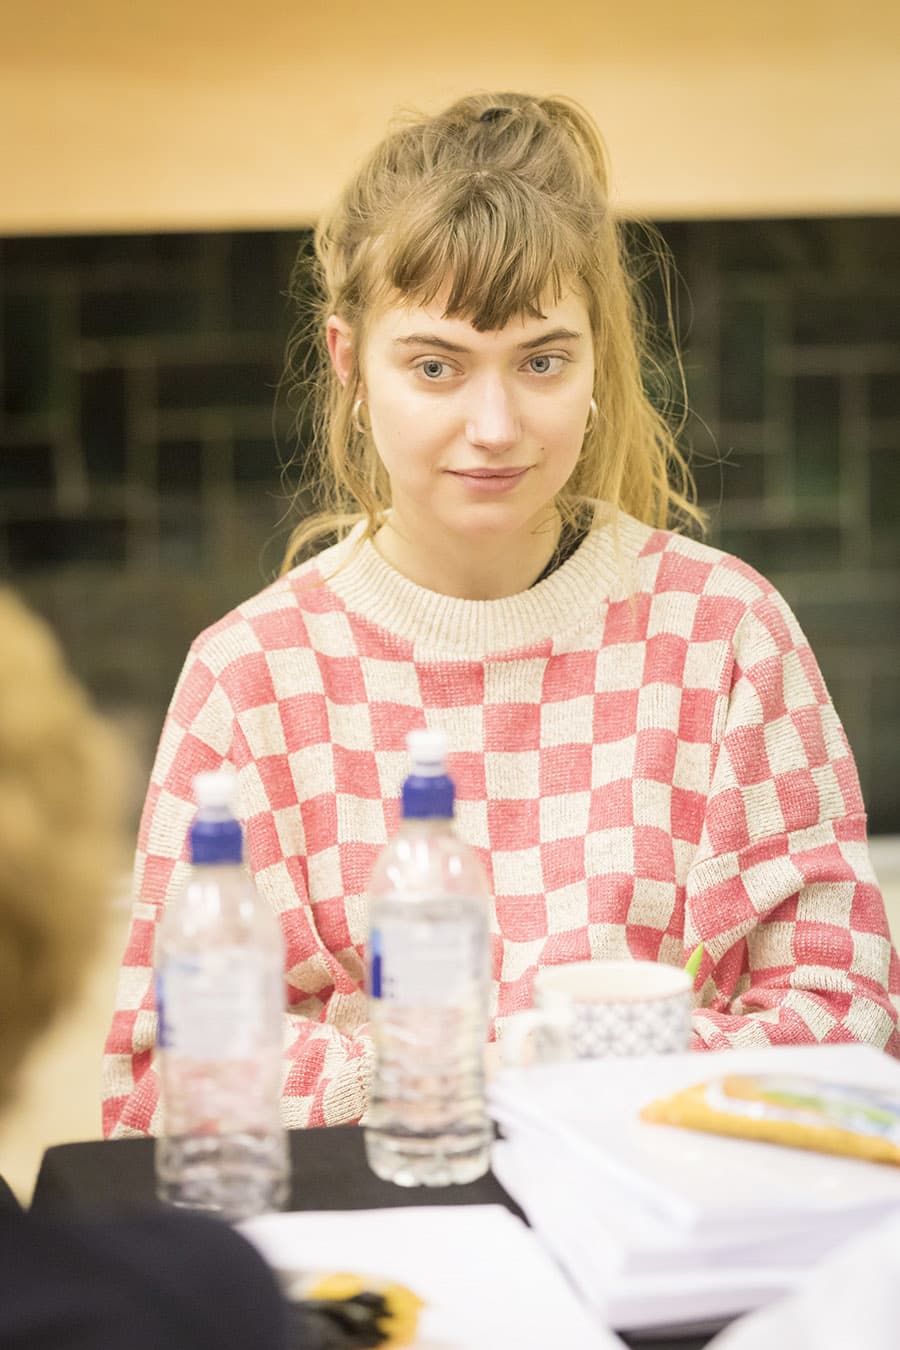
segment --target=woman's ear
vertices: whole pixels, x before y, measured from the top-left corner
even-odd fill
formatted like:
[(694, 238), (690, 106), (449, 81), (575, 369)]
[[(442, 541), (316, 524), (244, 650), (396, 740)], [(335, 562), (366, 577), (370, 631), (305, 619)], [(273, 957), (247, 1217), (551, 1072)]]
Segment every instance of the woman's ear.
[(349, 325), (337, 315), (331, 315), (326, 322), (326, 335), (329, 354), (337, 376), (342, 385), (346, 385), (352, 373), (354, 363), (352, 333)]

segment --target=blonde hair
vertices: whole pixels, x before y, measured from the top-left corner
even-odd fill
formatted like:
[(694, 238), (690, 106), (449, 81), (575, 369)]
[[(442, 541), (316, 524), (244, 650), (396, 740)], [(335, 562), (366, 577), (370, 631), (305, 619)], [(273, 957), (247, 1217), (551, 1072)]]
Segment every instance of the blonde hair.
[(10, 1096), (14, 1075), (35, 1036), (78, 989), (81, 973), (95, 939), (119, 856), (119, 758), (109, 728), (89, 709), (82, 691), (66, 670), (51, 632), (7, 590), (0, 588), (0, 1102)]
[[(675, 440), (686, 413), (681, 365), (671, 333), (681, 415), (673, 430), (659, 392), (669, 374), (655, 357), (639, 279), (628, 265), (623, 228), (609, 205), (606, 157), (599, 133), (590, 116), (570, 99), (508, 93), (467, 96), (434, 118), (415, 118), (388, 135), (374, 150), (315, 232), (314, 280), (318, 294), (311, 321), (298, 327), (288, 348), (287, 375), (301, 404), (301, 438), (310, 434), (305, 475), (296, 495), (315, 509), (291, 534), (282, 569), (286, 572), (313, 543), (343, 534), (362, 518), (368, 538), (375, 534), (390, 503), (390, 484), (370, 437), (353, 422), (368, 316), (397, 293), (411, 304), (427, 305), (449, 285), (446, 316), (467, 318), (479, 331), (499, 329), (516, 316), (542, 317), (540, 303), (551, 295), (555, 304), (572, 284), (580, 286), (589, 309), (594, 343), (596, 417), (572, 476), (555, 502), (563, 520), (574, 520), (605, 501), (654, 526), (704, 525), (688, 465)], [(332, 370), (325, 345), (325, 319), (334, 312), (352, 329), (354, 369), (343, 387)], [(669, 328), (673, 328), (665, 246), (658, 239), (654, 247), (662, 268)], [(309, 286), (309, 259), (301, 255), (293, 278), (296, 297)], [(658, 408), (645, 387), (655, 384)]]

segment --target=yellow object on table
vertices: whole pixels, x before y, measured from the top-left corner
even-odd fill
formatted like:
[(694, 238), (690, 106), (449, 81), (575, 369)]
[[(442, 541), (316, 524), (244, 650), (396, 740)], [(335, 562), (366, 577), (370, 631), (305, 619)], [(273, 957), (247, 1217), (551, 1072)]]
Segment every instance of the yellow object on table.
[(288, 1303), (291, 1344), (296, 1343), (306, 1350), (367, 1350), (371, 1347), (400, 1347), (411, 1345), (415, 1337), (423, 1301), (410, 1289), (394, 1281), (347, 1272), (312, 1272), (275, 1268), (279, 1283)]
[(383, 1346), (405, 1346), (411, 1344), (415, 1336), (422, 1300), (406, 1286), (392, 1282), (374, 1282), (353, 1274), (336, 1273), (319, 1277), (307, 1290), (307, 1297), (313, 1299), (347, 1301), (367, 1292), (379, 1295), (384, 1301), (386, 1312), (377, 1318), (378, 1328), (384, 1335)]
[(729, 1075), (698, 1084), (646, 1105), (639, 1115), (645, 1121), (900, 1166), (900, 1100), (871, 1089), (790, 1075), (761, 1074), (757, 1075)]

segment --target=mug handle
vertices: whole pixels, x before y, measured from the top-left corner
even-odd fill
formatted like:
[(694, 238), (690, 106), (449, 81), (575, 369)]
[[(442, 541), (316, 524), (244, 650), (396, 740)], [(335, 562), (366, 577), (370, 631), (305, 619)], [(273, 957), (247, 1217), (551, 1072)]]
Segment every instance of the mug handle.
[(571, 1020), (571, 1009), (567, 1002), (562, 1001), (547, 1008), (526, 1010), (514, 1014), (507, 1020), (501, 1042), (501, 1068), (522, 1067), (531, 1062), (531, 1057), (526, 1052), (533, 1035), (542, 1030), (550, 1033), (555, 1042), (556, 1050), (550, 1057), (553, 1062), (565, 1060), (571, 1057), (568, 1036)]

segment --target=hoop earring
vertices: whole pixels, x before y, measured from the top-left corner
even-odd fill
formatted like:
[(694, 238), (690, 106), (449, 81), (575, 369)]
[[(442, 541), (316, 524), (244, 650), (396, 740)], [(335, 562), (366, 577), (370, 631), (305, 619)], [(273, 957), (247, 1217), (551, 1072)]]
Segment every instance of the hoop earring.
[(361, 415), (361, 410), (365, 407), (365, 403), (362, 397), (358, 397), (353, 404), (351, 415), (351, 422), (353, 427), (360, 436), (365, 436), (370, 428), (362, 422)]
[(584, 435), (585, 439), (593, 432), (599, 419), (599, 412), (596, 400), (592, 397), (590, 401), (589, 410), (589, 414), (585, 428)]

